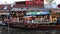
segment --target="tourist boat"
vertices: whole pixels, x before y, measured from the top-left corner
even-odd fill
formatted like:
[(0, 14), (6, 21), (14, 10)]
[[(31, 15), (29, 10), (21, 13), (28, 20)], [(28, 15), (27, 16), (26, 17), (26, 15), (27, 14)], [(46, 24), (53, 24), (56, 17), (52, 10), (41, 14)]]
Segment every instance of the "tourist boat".
[[(58, 16), (59, 18), (59, 15), (60, 9), (55, 8), (47, 9), (49, 8), (44, 8), (44, 4), (42, 2), (42, 5), (38, 4), (39, 5), (33, 4), (35, 5), (30, 4), (32, 5), (27, 4), (29, 5), (23, 4), (26, 2), (16, 2), (18, 3), (14, 3), (16, 4), (12, 6), (14, 7), (10, 8), (12, 9), (8, 11), (9, 15), (8, 14), (6, 18), (4, 18), (4, 21), (7, 26), (19, 28), (24, 29), (60, 29), (60, 25), (56, 25), (57, 21), (56, 23)], [(21, 3), (22, 3), (22, 4), (21, 5)], [(51, 25), (52, 24), (54, 25)]]

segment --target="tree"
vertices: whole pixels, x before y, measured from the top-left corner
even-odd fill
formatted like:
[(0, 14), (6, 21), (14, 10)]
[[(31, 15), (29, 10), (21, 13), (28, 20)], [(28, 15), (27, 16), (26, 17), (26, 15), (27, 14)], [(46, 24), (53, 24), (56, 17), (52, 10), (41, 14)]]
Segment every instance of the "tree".
[(55, 0), (48, 0), (50, 4)]

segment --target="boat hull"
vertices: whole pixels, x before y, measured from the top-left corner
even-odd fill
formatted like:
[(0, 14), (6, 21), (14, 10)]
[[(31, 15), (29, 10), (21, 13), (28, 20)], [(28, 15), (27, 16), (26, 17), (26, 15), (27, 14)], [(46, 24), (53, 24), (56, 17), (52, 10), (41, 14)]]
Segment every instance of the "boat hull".
[[(22, 26), (18, 25), (15, 25), (11, 23), (9, 23), (9, 27), (17, 28), (22, 29), (60, 29), (60, 24), (56, 25), (26, 25)], [(8, 23), (5, 24), (8, 26)]]

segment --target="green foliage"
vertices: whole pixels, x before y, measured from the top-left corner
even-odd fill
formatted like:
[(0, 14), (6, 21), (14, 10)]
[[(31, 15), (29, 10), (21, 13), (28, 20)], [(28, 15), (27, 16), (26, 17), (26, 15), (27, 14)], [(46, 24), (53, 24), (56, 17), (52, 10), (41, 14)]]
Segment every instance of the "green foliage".
[(51, 3), (55, 0), (48, 0), (49, 2), (50, 3)]

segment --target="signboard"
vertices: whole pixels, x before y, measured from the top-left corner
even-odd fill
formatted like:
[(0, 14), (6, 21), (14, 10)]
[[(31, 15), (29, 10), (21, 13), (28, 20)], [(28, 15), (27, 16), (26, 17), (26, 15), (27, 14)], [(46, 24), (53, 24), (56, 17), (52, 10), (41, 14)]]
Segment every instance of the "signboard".
[(44, 3), (41, 1), (26, 1), (26, 5), (37, 5), (35, 4), (39, 5)]
[(29, 1), (25, 0), (27, 1), (17, 2), (16, 3), (14, 6), (15, 8), (20, 7), (20, 8), (23, 7), (33, 7), (44, 8), (44, 0), (38, 0), (34, 1), (36, 0)]
[(44, 4), (44, 0), (36, 0), (28, 1), (26, 0), (26, 5), (39, 5)]

